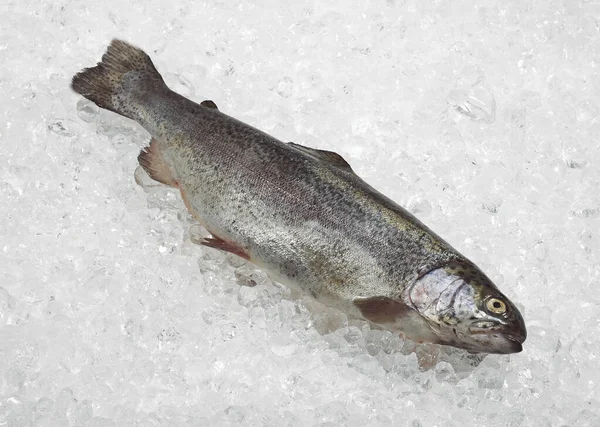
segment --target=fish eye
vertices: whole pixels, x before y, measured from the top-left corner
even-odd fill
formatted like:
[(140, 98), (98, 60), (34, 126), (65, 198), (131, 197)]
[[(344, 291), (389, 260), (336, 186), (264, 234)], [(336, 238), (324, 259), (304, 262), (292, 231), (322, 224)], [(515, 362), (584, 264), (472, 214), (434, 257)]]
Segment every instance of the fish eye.
[(490, 312), (498, 314), (502, 314), (506, 312), (506, 304), (502, 301), (496, 298), (490, 298), (486, 303), (486, 307)]

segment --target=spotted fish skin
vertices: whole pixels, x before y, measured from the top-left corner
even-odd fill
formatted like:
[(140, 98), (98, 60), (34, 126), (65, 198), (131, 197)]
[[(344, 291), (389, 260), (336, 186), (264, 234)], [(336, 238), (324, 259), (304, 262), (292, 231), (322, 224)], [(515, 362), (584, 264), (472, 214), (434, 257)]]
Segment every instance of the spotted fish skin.
[[(214, 237), (207, 245), (232, 252), (249, 260), (266, 271), (276, 280), (309, 293), (321, 302), (400, 332), (417, 341), (433, 341), (460, 347), (461, 343), (441, 340), (428, 319), (411, 299), (411, 291), (415, 290), (427, 274), (449, 265), (462, 264), (483, 275), (478, 268), (407, 211), (364, 182), (338, 154), (283, 142), (220, 111), (211, 100), (198, 104), (170, 90), (144, 52), (124, 42), (114, 40), (99, 64), (76, 75), (73, 80), (73, 89), (100, 106), (137, 121), (152, 135), (152, 143), (140, 155), (140, 162), (153, 178), (179, 189), (188, 208), (194, 216)], [(482, 286), (503, 299), (514, 313), (519, 311), (486, 277)]]

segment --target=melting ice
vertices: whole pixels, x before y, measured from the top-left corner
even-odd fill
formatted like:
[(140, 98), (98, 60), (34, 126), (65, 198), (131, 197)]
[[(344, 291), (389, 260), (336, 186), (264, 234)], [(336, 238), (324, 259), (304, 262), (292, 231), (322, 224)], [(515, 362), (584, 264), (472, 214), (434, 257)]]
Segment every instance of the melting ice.
[[(600, 347), (600, 229), (599, 106), (597, 6), (593, 1), (511, 2), (495, 5), (482, 1), (295, 2), (284, 7), (276, 3), (129, 2), (126, 8), (115, 0), (99, 2), (14, 2), (5, 6), (0, 34), (0, 157), (0, 425), (17, 426), (372, 425), (600, 426), (598, 351)], [(283, 139), (340, 152), (369, 183), (403, 205), (480, 266), (523, 310), (530, 333), (523, 354), (484, 357), (437, 346), (414, 347), (389, 333), (375, 329), (284, 288), (237, 259), (192, 243), (203, 236), (174, 192), (161, 186), (152, 187), (136, 169), (136, 156), (149, 137), (140, 127), (83, 101), (68, 89), (71, 75), (97, 60), (112, 37), (120, 37), (146, 49), (171, 87), (194, 100), (213, 99), (223, 111)], [(429, 360), (430, 368), (423, 371), (417, 360)]]

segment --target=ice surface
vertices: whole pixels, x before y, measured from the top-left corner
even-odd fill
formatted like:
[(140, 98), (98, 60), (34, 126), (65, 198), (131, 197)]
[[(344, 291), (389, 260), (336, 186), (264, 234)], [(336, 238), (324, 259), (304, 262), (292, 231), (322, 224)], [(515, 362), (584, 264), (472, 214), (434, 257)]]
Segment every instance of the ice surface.
[[(0, 266), (0, 426), (195, 426), (199, 425), (448, 426), (600, 426), (600, 103), (599, 2), (571, 0), (490, 2), (478, 0), (444, 2), (412, 0), (308, 2), (182, 2), (109, 0), (100, 2), (4, 2), (0, 30)], [(152, 184), (137, 168), (136, 155), (150, 137), (137, 125), (98, 108), (69, 91), (72, 74), (97, 62), (112, 37), (119, 37), (146, 48), (171, 88), (196, 100), (212, 99), (223, 111), (284, 139), (340, 152), (369, 183), (404, 205), (473, 260), (522, 308), (530, 331), (523, 354), (482, 358), (454, 349), (413, 345), (287, 290), (233, 257), (191, 243), (202, 237), (174, 190)]]

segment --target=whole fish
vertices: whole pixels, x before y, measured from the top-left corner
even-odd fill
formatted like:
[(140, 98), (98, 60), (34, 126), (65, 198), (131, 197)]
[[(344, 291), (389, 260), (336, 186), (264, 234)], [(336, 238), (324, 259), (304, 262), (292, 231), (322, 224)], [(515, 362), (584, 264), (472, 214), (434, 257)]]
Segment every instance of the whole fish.
[(356, 175), (349, 164), (337, 153), (284, 142), (222, 113), (212, 101), (196, 103), (170, 90), (148, 56), (141, 50), (123, 41), (113, 40), (99, 64), (75, 75), (71, 83), (74, 90), (99, 106), (139, 122), (151, 135), (150, 143), (138, 156), (139, 163), (153, 179), (178, 189), (189, 211), (213, 236), (202, 241), (204, 245), (233, 253), (250, 261), (282, 283), (309, 293), (319, 301), (403, 335), (416, 342), (430, 342), (459, 347), (473, 352), (500, 353), (521, 352), (527, 330), (520, 312), (480, 269), (403, 208), (374, 189)]

